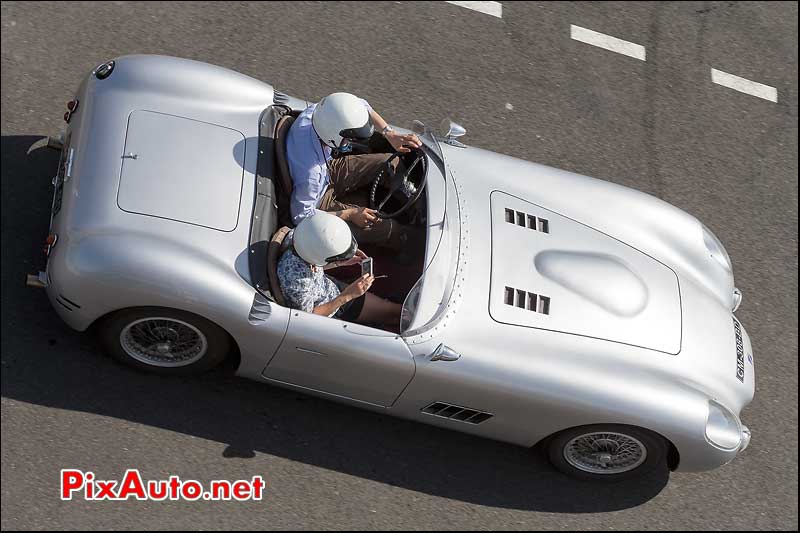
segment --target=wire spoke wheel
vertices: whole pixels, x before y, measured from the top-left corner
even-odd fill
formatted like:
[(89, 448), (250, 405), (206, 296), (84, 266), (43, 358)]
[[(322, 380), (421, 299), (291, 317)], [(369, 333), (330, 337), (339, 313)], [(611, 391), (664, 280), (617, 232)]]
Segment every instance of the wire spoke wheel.
[(206, 337), (198, 328), (184, 321), (173, 318), (163, 317), (150, 317), (137, 320), (130, 323), (122, 329), (119, 338), (120, 345), (127, 354), (134, 359), (148, 365), (160, 367), (176, 367), (187, 366), (203, 358), (208, 348), (208, 342)]
[(594, 474), (618, 474), (630, 471), (638, 467), (644, 463), (647, 457), (647, 449), (642, 442), (631, 436), (615, 432), (594, 432), (577, 436), (568, 442), (563, 449), (564, 458), (572, 466), (582, 471)]

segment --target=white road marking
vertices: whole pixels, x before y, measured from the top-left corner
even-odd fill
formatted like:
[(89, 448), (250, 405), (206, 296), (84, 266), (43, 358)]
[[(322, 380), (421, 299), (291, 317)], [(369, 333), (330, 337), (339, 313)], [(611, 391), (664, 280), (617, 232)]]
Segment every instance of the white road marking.
[(578, 26), (571, 25), (571, 38), (578, 41), (641, 60), (646, 62), (646, 54), (645, 47), (634, 43)]
[(502, 18), (502, 5), (500, 2), (492, 1), (448, 1), (447, 3), (493, 16), (498, 18)]
[(712, 68), (711, 69), (711, 76), (713, 82), (728, 88), (777, 103), (777, 89), (773, 87), (743, 78)]

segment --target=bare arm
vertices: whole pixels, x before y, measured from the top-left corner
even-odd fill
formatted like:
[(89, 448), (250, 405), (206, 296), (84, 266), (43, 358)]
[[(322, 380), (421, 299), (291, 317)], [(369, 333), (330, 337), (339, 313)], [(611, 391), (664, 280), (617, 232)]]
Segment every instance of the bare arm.
[(339, 308), (347, 303), (353, 299), (343, 294), (341, 294), (329, 302), (318, 306), (313, 309), (313, 314), (325, 316), (329, 316), (336, 312)]
[(365, 274), (357, 279), (347, 287), (335, 298), (329, 302), (320, 305), (314, 308), (312, 312), (319, 315), (329, 316), (336, 312), (341, 307), (350, 301), (363, 295), (367, 291), (374, 281), (374, 277), (368, 274)]
[(374, 209), (363, 207), (354, 207), (330, 213), (361, 228), (365, 228), (374, 223), (378, 220), (377, 213)]
[(371, 109), (370, 113), (370, 118), (373, 125), (377, 131), (382, 131), (389, 124), (375, 111)]
[[(422, 145), (418, 137), (414, 134), (401, 134), (392, 130), (384, 134), (387, 140), (398, 152), (408, 152), (413, 148), (420, 148)], [(382, 132), (389, 125), (375, 110), (370, 110), (370, 118), (373, 125), (377, 130)]]

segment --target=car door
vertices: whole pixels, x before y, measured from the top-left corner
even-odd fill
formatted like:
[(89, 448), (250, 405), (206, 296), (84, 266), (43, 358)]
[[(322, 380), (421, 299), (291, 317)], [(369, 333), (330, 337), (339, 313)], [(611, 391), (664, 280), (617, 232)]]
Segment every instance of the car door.
[(392, 333), (311, 313), (292, 311), (287, 332), (281, 345), (262, 373), (265, 378), (321, 392), (385, 407), (393, 404), (414, 376), (415, 365), (411, 352), (400, 336)]

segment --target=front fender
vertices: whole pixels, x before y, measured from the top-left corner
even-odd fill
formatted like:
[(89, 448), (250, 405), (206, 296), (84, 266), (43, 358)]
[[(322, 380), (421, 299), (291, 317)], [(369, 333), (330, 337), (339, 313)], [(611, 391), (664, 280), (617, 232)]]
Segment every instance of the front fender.
[[(713, 469), (733, 459), (737, 453), (718, 450), (706, 442), (704, 435), (708, 408), (708, 395), (676, 379), (669, 367), (676, 357), (654, 353), (648, 354), (638, 349), (545, 331), (530, 332), (531, 341), (490, 325), (477, 336), (458, 331), (414, 347), (417, 371), (414, 379), (392, 409), (399, 415), (443, 427), (529, 447), (561, 431), (574, 427), (595, 424), (625, 424), (645, 428), (663, 436), (675, 446), (681, 458), (679, 470), (698, 471)], [(477, 426), (423, 414), (422, 409), (434, 402), (442, 402), (490, 413), (494, 416)], [(440, 342), (464, 355), (451, 362), (431, 361), (429, 355)], [(653, 364), (636, 368), (633, 363), (643, 357), (652, 357)], [(501, 334), (507, 341), (499, 349)]]

